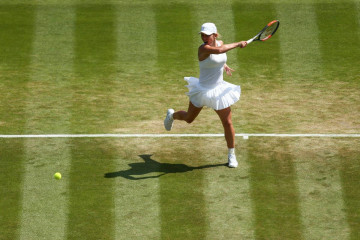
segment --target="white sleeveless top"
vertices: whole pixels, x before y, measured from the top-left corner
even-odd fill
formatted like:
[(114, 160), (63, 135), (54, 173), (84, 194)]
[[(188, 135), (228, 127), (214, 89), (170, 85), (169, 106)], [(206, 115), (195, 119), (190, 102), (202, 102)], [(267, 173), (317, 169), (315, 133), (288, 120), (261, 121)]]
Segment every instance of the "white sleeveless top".
[[(200, 71), (200, 78), (192, 77), (187, 77), (183, 78), (189, 83), (185, 86), (190, 90), (187, 94), (189, 97), (189, 99), (194, 106), (199, 108), (205, 106), (209, 107), (215, 110), (219, 110), (224, 109), (232, 105), (237, 102), (240, 98), (241, 92), (241, 87), (237, 85), (232, 84), (223, 80), (223, 73), (224, 65), (227, 60), (226, 52), (222, 54), (212, 54), (206, 59), (202, 61), (199, 61)], [(217, 43), (218, 47), (220, 45), (218, 41)]]
[[(223, 82), (223, 75), (224, 65), (227, 61), (227, 57), (226, 53), (221, 53), (223, 54), (210, 54), (210, 56), (204, 60), (199, 62), (200, 71), (199, 82), (202, 86), (208, 87), (212, 87), (218, 84)], [(218, 47), (219, 45), (220, 47), (220, 42), (216, 41)]]

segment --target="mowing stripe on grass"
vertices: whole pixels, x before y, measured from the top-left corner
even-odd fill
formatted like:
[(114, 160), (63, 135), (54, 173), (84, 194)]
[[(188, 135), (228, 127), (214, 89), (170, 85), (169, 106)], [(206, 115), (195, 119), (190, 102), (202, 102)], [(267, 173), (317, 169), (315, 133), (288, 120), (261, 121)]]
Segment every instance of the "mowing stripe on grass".
[[(360, 3), (358, 0), (356, 3), (357, 13), (358, 13), (357, 17), (358, 15), (358, 29), (360, 29)], [(360, 30), (358, 30), (358, 34), (360, 35)]]
[(21, 214), (22, 208), (21, 200), (22, 180), (24, 169), (24, 147), (23, 149), (24, 140), (18, 140), (14, 139), (9, 141), (5, 140), (0, 140), (0, 179), (1, 183), (0, 188), (0, 196), (1, 194), (0, 203), (0, 239), (4, 240), (9, 239), (18, 239), (21, 220)]
[[(116, 86), (114, 78), (116, 71), (115, 63), (117, 46), (116, 41), (115, 23), (116, 19), (115, 9), (113, 5), (104, 4), (88, 5), (76, 5), (75, 32), (75, 54), (74, 65), (76, 81), (72, 82), (74, 93), (70, 109), (71, 115), (71, 127), (72, 132), (81, 131), (95, 131), (100, 128), (108, 132), (117, 111), (113, 111)], [(71, 139), (71, 154), (72, 158), (70, 174), (69, 195), (69, 218), (67, 228), (67, 239), (113, 239), (115, 235), (114, 196), (114, 183), (103, 178), (104, 173), (108, 172), (113, 166), (116, 153), (113, 143), (107, 139)]]
[[(238, 141), (236, 143), (236, 154), (239, 166), (235, 171), (229, 170), (224, 175), (224, 169), (218, 168), (206, 172), (206, 183), (205, 194), (207, 202), (208, 227), (207, 234), (207, 239), (254, 239), (254, 220), (252, 202), (250, 194), (250, 183), (248, 151), (247, 141)], [(225, 141), (212, 143), (207, 140), (210, 146), (212, 151), (217, 150), (219, 154), (215, 155), (213, 151), (209, 153), (213, 155), (208, 156), (209, 161), (216, 159), (221, 162), (226, 163), (227, 159), (227, 150)]]
[(294, 167), (294, 157), (289, 154), (289, 147), (288, 142), (292, 140), (276, 139), (269, 141), (264, 139), (254, 140), (249, 139), (248, 159), (250, 166), (250, 180), (251, 198), (253, 202), (255, 227), (255, 235), (256, 239), (303, 239), (302, 234), (303, 228), (301, 222), (301, 216), (299, 206), (299, 195), (296, 180), (296, 173)]
[[(287, 79), (297, 80), (303, 82), (307, 81), (311, 82), (321, 76), (321, 55), (319, 41), (319, 31), (316, 22), (316, 15), (314, 7), (312, 4), (277, 4), (276, 7), (281, 26), (277, 35), (280, 43), (281, 57), (282, 70), (285, 77)], [(302, 37), (299, 37), (300, 32)]]
[[(320, 38), (321, 50), (323, 62), (323, 71), (326, 76), (332, 80), (359, 82), (359, 69), (353, 66), (360, 66), (360, 48), (358, 43), (360, 38), (358, 25), (359, 23), (359, 14), (355, 2), (345, 2), (343, 3), (320, 3), (315, 5), (316, 7), (317, 22), (319, 27), (320, 32), (319, 36)], [(329, 18), (334, 23), (329, 25)]]
[[(26, 5), (4, 5), (0, 4), (0, 28), (2, 33), (0, 37), (0, 71), (1, 75), (0, 88), (0, 132), (5, 133), (14, 131), (23, 133), (26, 122), (24, 116), (26, 104), (26, 91), (24, 91), (26, 85), (29, 80), (32, 44), (34, 35), (35, 14), (34, 7)], [(1, 140), (0, 147), (0, 230), (0, 239), (18, 239), (21, 220), (21, 203), (24, 167), (24, 139), (12, 141)]]
[[(206, 203), (207, 219), (208, 225), (206, 239), (253, 239), (252, 213), (251, 202), (249, 195), (249, 186), (246, 141), (236, 141), (236, 148), (237, 156), (240, 166), (238, 171), (233, 171), (223, 176), (223, 168), (216, 168), (211, 171), (205, 171), (205, 178), (204, 191)], [(201, 24), (208, 22), (213, 22), (216, 24), (218, 31), (221, 35), (221, 39), (225, 44), (239, 41), (239, 39), (235, 39), (236, 33), (234, 25), (234, 19), (232, 5), (223, 3), (215, 8), (211, 5), (198, 4), (194, 4), (198, 29), (200, 29)], [(206, 144), (212, 148), (201, 154), (207, 153), (207, 158), (212, 160), (226, 163), (227, 159), (227, 152), (226, 141), (222, 139), (213, 140)], [(235, 51), (240, 51), (240, 49), (236, 49), (227, 53), (228, 59), (227, 64), (236, 70), (239, 68), (237, 59), (238, 55)], [(234, 76), (229, 77), (225, 75), (228, 81), (236, 84), (240, 84), (240, 78)], [(212, 151), (216, 148), (220, 154), (216, 155)], [(223, 137), (223, 133), (218, 136)], [(199, 35), (199, 43), (201, 43)]]
[[(115, 204), (115, 239), (160, 239), (161, 234), (160, 211), (159, 180), (157, 177), (152, 178), (151, 171), (155, 172), (159, 170), (156, 164), (152, 164), (150, 153), (142, 148), (146, 144), (141, 140), (131, 140), (119, 141), (117, 148), (116, 173), (108, 176), (118, 177), (116, 181), (114, 202)], [(155, 16), (152, 8), (145, 5), (135, 5), (121, 4), (116, 6), (117, 55), (117, 61), (119, 64), (118, 76), (119, 82), (124, 82), (124, 78), (130, 75), (130, 79), (125, 80), (131, 86), (137, 86), (136, 90), (140, 89), (134, 81), (140, 81), (142, 87), (150, 80), (144, 80), (144, 76), (155, 67), (156, 49), (156, 31)], [(122, 113), (124, 117), (128, 117), (129, 113), (120, 107), (117, 112)], [(138, 96), (133, 100), (137, 102), (133, 109), (142, 105)], [(127, 94), (133, 89), (127, 89), (121, 94)], [(130, 150), (135, 155), (129, 154), (129, 149), (135, 149), (135, 151)], [(147, 96), (143, 100), (148, 101)], [(139, 73), (141, 78), (136, 77)], [(130, 184), (129, 180), (134, 180)], [(149, 171), (151, 176), (148, 175)]]
[[(136, 149), (135, 151), (129, 150), (129, 145), (135, 141), (124, 141), (118, 144), (118, 149), (123, 153), (119, 154), (115, 169), (105, 175), (106, 178), (116, 178), (115, 196), (114, 200), (115, 204), (115, 220), (116, 224), (115, 228), (115, 239), (160, 239), (161, 234), (160, 209), (159, 180), (158, 176), (161, 175), (160, 170), (155, 158), (149, 153), (149, 149), (143, 150), (138, 144), (143, 142), (136, 141), (132, 149)], [(134, 154), (133, 156), (130, 152)]]
[[(282, 62), (285, 78), (306, 82), (304, 81), (312, 82), (321, 76), (321, 56), (319, 47), (319, 31), (316, 22), (316, 14), (313, 4), (277, 4), (277, 10), (282, 23), (281, 30), (278, 34), (281, 44)], [(301, 155), (295, 155), (297, 160), (294, 166), (297, 174), (299, 192), (301, 200), (299, 203), (301, 212), (301, 220), (304, 227), (304, 239), (315, 239), (318, 235), (322, 236), (326, 239), (344, 239), (342, 233), (339, 233), (336, 225), (341, 224), (346, 230), (346, 223), (345, 225), (336, 221), (329, 221), (329, 209), (321, 208), (321, 206), (330, 197), (335, 204), (329, 203), (332, 207), (332, 217), (337, 218), (344, 219), (344, 215), (341, 209), (342, 203), (342, 199), (332, 195), (336, 190), (332, 191), (326, 190), (320, 188), (315, 191), (327, 192), (328, 196), (322, 193), (315, 197), (310, 194), (316, 190), (312, 189), (317, 185), (316, 179), (319, 175), (317, 167), (313, 167), (314, 162), (307, 159), (304, 161), (297, 161), (302, 158)], [(302, 35), (302, 39), (297, 36), (300, 31)], [(303, 44), (312, 42), (305, 47), (305, 49)], [(332, 231), (327, 228), (333, 229)]]
[[(206, 234), (205, 200), (203, 193), (203, 180), (204, 174), (200, 171), (176, 175), (177, 174), (163, 176), (159, 180), (160, 184), (161, 224), (161, 239), (204, 239)], [(197, 46), (195, 44), (198, 40), (197, 30), (199, 26), (195, 23), (191, 5), (170, 3), (168, 4), (159, 4), (153, 6), (155, 14), (157, 33), (158, 67), (165, 79), (163, 81), (175, 86), (177, 86), (178, 81), (173, 80), (174, 77), (181, 79), (189, 72), (193, 74), (197, 68), (196, 53)], [(182, 164), (189, 158), (185, 152), (177, 149), (177, 144), (171, 144), (173, 154), (166, 156), (158, 155), (162, 162), (172, 162), (181, 161)], [(173, 168), (171, 163), (163, 166), (163, 171), (174, 171), (174, 167), (182, 165), (175, 164)], [(169, 142), (163, 144), (163, 149), (168, 148)], [(173, 27), (175, 26), (182, 26), (181, 28)], [(186, 165), (183, 169), (188, 169)], [(181, 158), (177, 157), (181, 154)]]
[[(157, 66), (160, 71), (164, 81), (168, 84), (173, 84), (177, 82), (173, 78), (183, 79), (186, 73), (194, 74), (198, 66), (196, 58), (197, 54), (197, 45), (194, 44), (194, 41), (198, 40), (197, 36), (199, 26), (193, 21), (192, 14), (192, 9), (191, 5), (176, 3), (170, 3), (168, 4), (157, 4), (153, 6), (155, 14), (157, 33), (156, 32), (157, 40)], [(174, 27), (176, 26), (183, 26), (180, 28)]]
[[(74, 13), (72, 8), (59, 6), (38, 6), (36, 14), (36, 33), (33, 45), (32, 71), (31, 82), (27, 84), (28, 92), (26, 111), (26, 131), (39, 133), (46, 132), (51, 129), (57, 132), (69, 131), (69, 126), (68, 101), (67, 78), (72, 76), (73, 64), (72, 58), (73, 52), (73, 29)], [(23, 189), (22, 212), (20, 239), (64, 239), (66, 234), (67, 212), (67, 198), (66, 194), (68, 182), (66, 177), (59, 182), (53, 179), (53, 174), (59, 170), (66, 176), (68, 172), (70, 156), (67, 139), (58, 139), (49, 141), (48, 139), (26, 139), (25, 146), (25, 172)]]
[(348, 239), (349, 235), (349, 227), (344, 209), (345, 208), (339, 171), (341, 164), (338, 158), (334, 157), (337, 151), (336, 141), (329, 142), (324, 139), (319, 140), (303, 139), (298, 139), (293, 143), (294, 147), (293, 153), (296, 159), (295, 165), (298, 182), (300, 197), (300, 202), (302, 218), (304, 229), (304, 235), (305, 239), (318, 239), (320, 235), (322, 239)]
[(207, 140), (203, 139), (195, 139), (194, 145), (200, 147), (193, 148), (189, 152), (189, 144), (185, 138), (181, 143), (178, 139), (162, 140), (161, 149), (153, 158), (160, 163), (160, 172), (165, 173), (159, 180), (160, 184), (161, 222), (161, 239), (206, 239), (207, 219), (206, 205), (204, 191), (204, 171), (198, 170), (217, 166), (205, 164), (204, 146), (207, 146)]
[[(243, 130), (251, 132), (254, 131), (265, 131), (276, 132), (285, 130), (277, 128), (283, 124), (290, 128), (291, 126), (288, 121), (289, 117), (286, 113), (278, 114), (274, 113), (273, 108), (282, 105), (286, 102), (286, 96), (282, 95), (281, 87), (285, 82), (282, 76), (282, 72), (281, 65), (279, 60), (281, 55), (280, 50), (279, 38), (275, 35), (273, 38), (265, 42), (255, 42), (249, 45), (246, 48), (237, 50), (238, 56), (238, 73), (244, 90), (242, 96), (241, 109), (243, 117), (251, 124), (242, 123)], [(233, 4), (233, 11), (237, 40), (246, 40), (253, 36), (267, 23), (273, 19), (277, 19), (277, 13), (274, 4), (268, 3), (248, 3), (246, 4), (237, 2)], [(263, 121), (264, 117), (271, 116), (268, 121)], [(271, 124), (272, 120), (275, 124)]]
[[(271, 40), (264, 42), (255, 42), (249, 45), (246, 48), (237, 50), (238, 57), (237, 58), (238, 62), (237, 66), (241, 79), (241, 83), (261, 81), (262, 85), (266, 86), (266, 82), (278, 78), (281, 70), (281, 66), (279, 63), (279, 56), (280, 52), (278, 39), (274, 36)], [(236, 35), (235, 36), (237, 41), (243, 40), (247, 40), (259, 32), (269, 21), (277, 18), (277, 13), (274, 4), (268, 3), (243, 3), (235, 2), (233, 5), (233, 11)], [(281, 24), (280, 26), (279, 32), (281, 29)]]
[[(157, 54), (156, 43), (156, 26), (154, 18), (154, 13), (152, 8), (146, 5), (117, 4), (116, 7), (117, 18), (116, 25), (117, 49), (116, 53), (117, 57), (119, 78), (122, 80), (123, 75), (128, 76), (137, 76), (138, 73), (142, 75), (141, 83), (146, 83), (143, 78), (148, 72), (153, 70), (155, 66)], [(136, 81), (138, 79), (131, 79), (132, 81)]]
[(104, 178), (104, 173), (111, 172), (114, 168), (114, 160), (117, 156), (116, 155), (117, 150), (112, 141), (105, 139), (75, 139), (71, 145), (71, 153), (72, 159), (71, 168), (69, 176), (70, 180), (69, 189), (69, 213), (67, 229), (67, 235), (65, 239), (107, 239), (115, 239), (115, 227), (114, 182)]
[(358, 149), (357, 151), (351, 150), (346, 146), (339, 149), (335, 157), (338, 159), (341, 165), (340, 170), (340, 175), (344, 201), (344, 203), (347, 219), (348, 226), (350, 227), (350, 235), (349, 239), (355, 240), (356, 239), (360, 239), (360, 189), (358, 185), (360, 181), (360, 151), (359, 153), (360, 146), (359, 142), (355, 143), (350, 141), (348, 145), (357, 146), (352, 149)]

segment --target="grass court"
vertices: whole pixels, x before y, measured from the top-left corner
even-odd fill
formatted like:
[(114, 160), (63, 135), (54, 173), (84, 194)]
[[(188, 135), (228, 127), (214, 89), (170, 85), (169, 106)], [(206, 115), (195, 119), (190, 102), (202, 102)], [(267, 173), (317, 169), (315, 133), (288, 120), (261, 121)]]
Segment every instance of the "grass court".
[[(196, 1), (174, 0), (127, 1), (115, 0), (1, 0), (0, 7), (0, 135), (51, 134), (164, 134), (163, 120), (167, 109), (184, 110), (188, 104), (184, 76), (198, 77), (197, 47), (202, 43), (198, 33), (202, 22), (214, 22), (225, 43), (250, 39), (271, 20), (280, 19), (280, 29), (269, 41), (252, 43), (243, 49), (236, 49), (227, 53), (229, 66), (236, 70), (231, 77), (225, 76), (225, 80), (242, 86), (241, 100), (232, 107), (234, 127), (237, 133), (301, 133), (360, 134), (360, 0), (266, 0), (226, 1), (204, 0)], [(199, 138), (190, 137), (168, 138), (0, 138), (0, 239), (257, 239), (351, 240), (360, 239), (360, 138), (264, 137), (236, 138), (236, 150), (239, 167), (231, 170), (225, 166), (227, 154), (225, 139), (217, 137)], [(204, 109), (192, 125), (176, 121), (171, 134), (187, 134), (222, 133), (223, 129), (216, 113), (209, 109)], [(53, 178), (54, 172), (61, 172), (63, 177), (58, 181)]]

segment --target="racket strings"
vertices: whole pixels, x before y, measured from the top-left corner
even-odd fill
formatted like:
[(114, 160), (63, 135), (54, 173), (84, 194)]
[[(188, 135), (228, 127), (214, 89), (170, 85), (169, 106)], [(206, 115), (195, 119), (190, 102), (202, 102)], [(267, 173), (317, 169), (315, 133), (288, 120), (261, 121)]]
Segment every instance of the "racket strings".
[(260, 40), (265, 40), (269, 38), (274, 34), (277, 29), (279, 25), (279, 22), (274, 22), (274, 23), (267, 27), (263, 33), (261, 33), (260, 38)]

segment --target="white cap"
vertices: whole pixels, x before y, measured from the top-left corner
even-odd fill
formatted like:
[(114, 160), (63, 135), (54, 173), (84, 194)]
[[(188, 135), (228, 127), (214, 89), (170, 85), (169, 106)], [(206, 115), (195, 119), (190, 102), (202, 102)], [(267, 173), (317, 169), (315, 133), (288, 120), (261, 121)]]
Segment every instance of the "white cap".
[(210, 35), (216, 33), (217, 33), (217, 29), (214, 23), (205, 23), (201, 26), (201, 30), (200, 33), (205, 33), (203, 34)]

